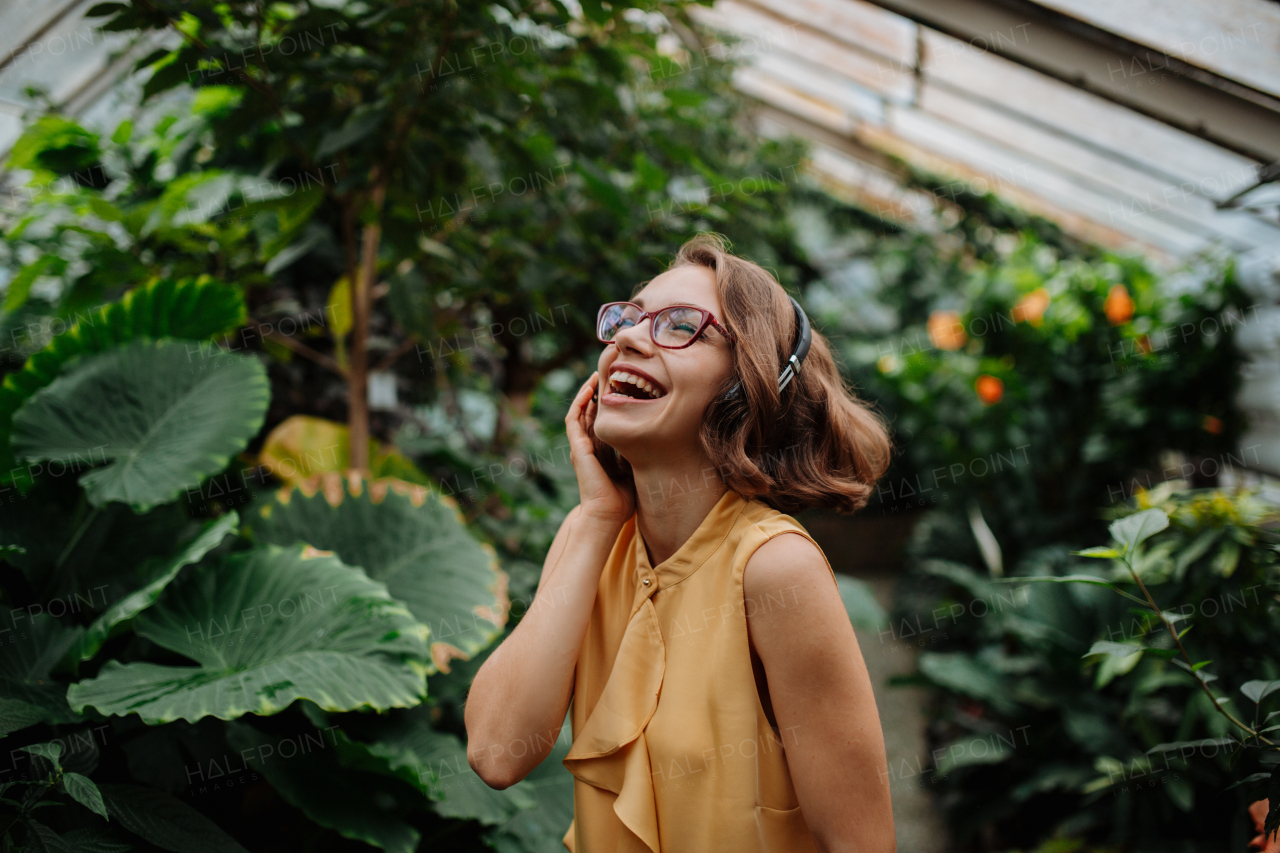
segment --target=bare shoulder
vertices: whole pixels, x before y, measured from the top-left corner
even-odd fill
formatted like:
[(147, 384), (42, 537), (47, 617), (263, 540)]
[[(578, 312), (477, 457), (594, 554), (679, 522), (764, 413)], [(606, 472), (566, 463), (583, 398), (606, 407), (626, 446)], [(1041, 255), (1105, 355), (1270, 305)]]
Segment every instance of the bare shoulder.
[(766, 646), (779, 650), (804, 642), (802, 637), (814, 640), (841, 634), (848, 621), (838, 589), (823, 553), (805, 536), (792, 533), (775, 536), (759, 547), (749, 559), (744, 570), (743, 587), (744, 601), (753, 647), (764, 656)]
[(779, 535), (760, 546), (748, 561), (744, 574), (743, 595), (751, 646), (764, 665), (775, 709), (800, 696), (807, 702), (816, 692), (855, 679), (862, 664), (855, 635), (837, 585), (822, 551), (803, 535)]
[(805, 586), (830, 587), (832, 591), (836, 590), (826, 559), (817, 546), (806, 537), (797, 533), (783, 533), (772, 538), (757, 548), (747, 562), (743, 577), (744, 591), (747, 598), (752, 598), (797, 584)]

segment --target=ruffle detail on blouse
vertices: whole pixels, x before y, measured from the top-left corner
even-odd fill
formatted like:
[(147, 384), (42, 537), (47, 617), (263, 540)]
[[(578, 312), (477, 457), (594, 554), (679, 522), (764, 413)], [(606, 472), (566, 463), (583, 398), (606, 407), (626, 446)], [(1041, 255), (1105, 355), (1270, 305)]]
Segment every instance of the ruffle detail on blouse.
[(587, 784), (615, 793), (614, 812), (635, 838), (624, 840), (621, 850), (649, 850), (659, 853), (658, 821), (649, 757), (644, 731), (656, 709), (665, 671), (666, 657), (656, 609), (651, 600), (646, 597), (633, 614), (623, 635), (612, 670), (597, 702), (562, 763), (578, 779)]

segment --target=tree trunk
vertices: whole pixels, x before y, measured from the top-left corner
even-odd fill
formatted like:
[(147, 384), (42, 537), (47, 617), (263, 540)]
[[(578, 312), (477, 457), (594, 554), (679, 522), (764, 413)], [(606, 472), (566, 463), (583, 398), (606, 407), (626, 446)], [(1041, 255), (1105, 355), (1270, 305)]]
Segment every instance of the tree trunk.
[(362, 229), (360, 267), (351, 291), (353, 322), (348, 380), (349, 400), (349, 463), (351, 468), (365, 472), (369, 470), (368, 448), (369, 442), (368, 377), (368, 341), (371, 312), (371, 294), (377, 272), (377, 262), (381, 233), (380, 217), (385, 199), (385, 180), (379, 177), (375, 181), (371, 200), (374, 216)]

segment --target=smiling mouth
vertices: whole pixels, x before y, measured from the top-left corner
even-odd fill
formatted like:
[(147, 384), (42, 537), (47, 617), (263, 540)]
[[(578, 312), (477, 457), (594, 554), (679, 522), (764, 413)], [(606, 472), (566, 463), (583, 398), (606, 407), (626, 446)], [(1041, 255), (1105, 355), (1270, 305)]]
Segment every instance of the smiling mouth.
[(610, 392), (617, 395), (639, 400), (648, 400), (655, 399), (665, 396), (665, 391), (640, 377), (620, 371), (611, 375), (609, 379), (608, 388)]

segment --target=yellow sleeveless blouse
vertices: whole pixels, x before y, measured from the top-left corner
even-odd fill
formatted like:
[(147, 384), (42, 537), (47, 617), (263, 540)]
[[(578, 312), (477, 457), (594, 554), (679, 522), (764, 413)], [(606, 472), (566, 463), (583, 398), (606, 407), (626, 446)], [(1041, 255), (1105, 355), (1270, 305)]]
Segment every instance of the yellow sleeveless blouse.
[(661, 565), (652, 568), (634, 516), (624, 527), (605, 565), (576, 671), (572, 715), (573, 744), (563, 763), (574, 776), (574, 821), (563, 841), (572, 853), (695, 853), (723, 850), (738, 853), (809, 853), (816, 850), (792, 786), (784, 751), (799, 733), (773, 730), (760, 703), (750, 657), (747, 616), (758, 608), (795, 606), (787, 591), (761, 602), (744, 603), (743, 576), (746, 562), (760, 545), (781, 533), (796, 532), (813, 539), (793, 518), (730, 490), (723, 495), (688, 541)]

